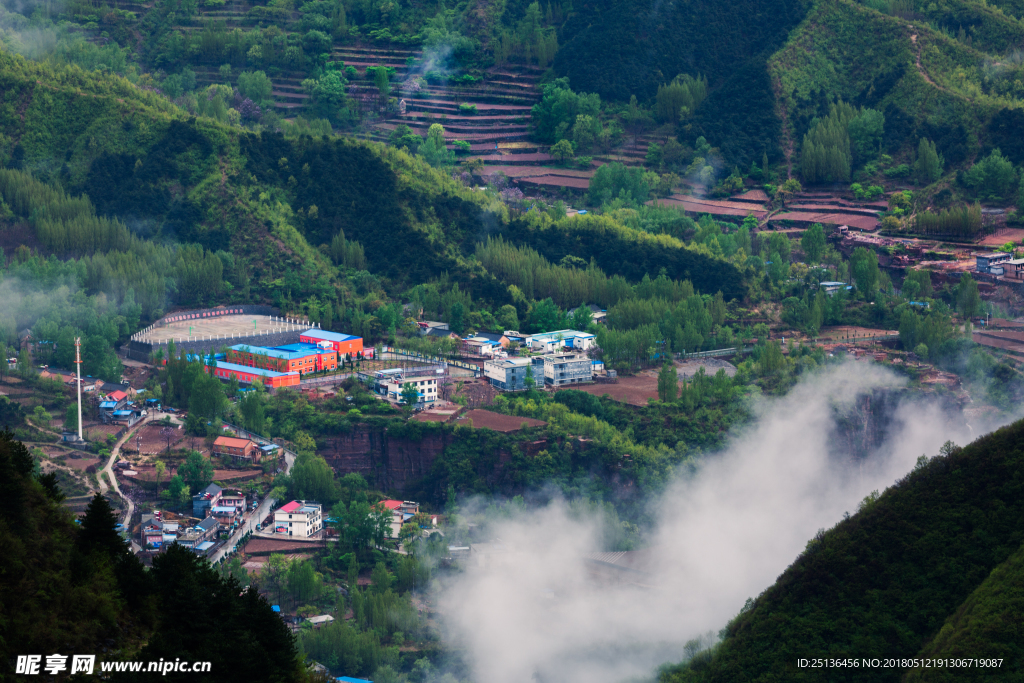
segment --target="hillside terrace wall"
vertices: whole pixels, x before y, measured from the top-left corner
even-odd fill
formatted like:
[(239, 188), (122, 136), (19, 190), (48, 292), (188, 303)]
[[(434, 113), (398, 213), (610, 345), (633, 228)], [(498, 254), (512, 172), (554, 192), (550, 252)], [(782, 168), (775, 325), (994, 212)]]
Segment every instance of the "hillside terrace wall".
[[(349, 433), (330, 438), (319, 452), (339, 476), (356, 472), (383, 490), (408, 491), (420, 480), (429, 474), (435, 461), (453, 439), (447, 431), (430, 432), (415, 440), (390, 436), (386, 429), (372, 428), (368, 425), (358, 425)], [(490, 482), (498, 482), (506, 464), (511, 461), (512, 453), (505, 451), (496, 451), (492, 457), (482, 459), (480, 466), (487, 470), (479, 473)]]

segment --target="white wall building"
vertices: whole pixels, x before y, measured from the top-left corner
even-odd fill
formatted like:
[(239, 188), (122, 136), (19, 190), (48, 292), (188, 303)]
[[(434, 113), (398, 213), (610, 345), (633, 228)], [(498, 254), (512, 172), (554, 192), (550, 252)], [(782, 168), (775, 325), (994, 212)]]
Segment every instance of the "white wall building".
[(293, 536), (308, 538), (321, 531), (323, 527), (322, 512), (322, 507), (319, 503), (303, 501), (292, 501), (274, 512), (274, 532)]

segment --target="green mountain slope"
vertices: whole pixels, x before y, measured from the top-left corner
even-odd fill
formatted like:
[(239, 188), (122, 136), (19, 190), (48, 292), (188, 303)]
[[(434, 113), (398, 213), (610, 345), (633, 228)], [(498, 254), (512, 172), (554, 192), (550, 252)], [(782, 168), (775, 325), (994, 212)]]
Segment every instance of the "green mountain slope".
[(773, 680), (896, 681), (906, 672), (903, 668), (847, 668), (825, 671), (797, 666), (799, 658), (905, 658), (915, 656), (995, 568), (1017, 551), (1024, 537), (1024, 420), (982, 438), (968, 446), (922, 464), (855, 515), (812, 540), (804, 553), (746, 610), (728, 625), (724, 641), (705, 657), (663, 674), (664, 683)]
[[(998, 675), (1005, 678), (1024, 675), (1024, 621), (1021, 617), (1024, 612), (1024, 545), (1005, 562), (998, 566), (947, 621), (940, 631), (918, 655), (923, 658), (974, 658), (1003, 659), (1003, 665), (999, 667)], [(944, 668), (914, 669), (903, 679), (908, 683), (921, 683), (935, 681), (971, 681), (993, 678), (993, 671), (987, 667), (967, 671)]]
[(557, 73), (569, 76), (574, 90), (599, 93), (604, 98), (626, 100), (633, 94), (641, 100), (654, 97), (658, 86), (683, 73), (708, 75), (710, 90), (708, 101), (700, 108), (689, 142), (702, 133), (732, 160), (747, 164), (753, 159), (760, 160), (764, 151), (775, 157), (779, 122), (774, 116), (771, 87), (765, 71), (765, 59), (785, 42), (791, 29), (801, 21), (811, 3), (792, 0), (709, 2), (670, 2), (591, 0), (574, 6), (575, 13), (562, 30), (562, 45), (553, 65)]
[(85, 72), (75, 67), (52, 67), (0, 52), (0, 134), (5, 135), (9, 165), (26, 168), (44, 179), (60, 181), (70, 192), (87, 192), (101, 214), (121, 217), (145, 236), (202, 244), (211, 250), (228, 249), (269, 282), (295, 274), (288, 296), (296, 300), (330, 287), (334, 269), (324, 254), (309, 245), (329, 244), (339, 230), (364, 243), (370, 270), (400, 286), (448, 271), (454, 279), (468, 281), (481, 274), (451, 248), (472, 236), (487, 202), (420, 161), (381, 146), (336, 138), (286, 138), (279, 134), (258, 135), (241, 128), (194, 117), (117, 77)]
[[(785, 119), (787, 136), (795, 146), (793, 158), (797, 158), (799, 143), (815, 117), (828, 115), (828, 104), (839, 99), (883, 111), (885, 115), (885, 147), (891, 154), (908, 153), (922, 136), (934, 140), (949, 165), (959, 165), (975, 157), (980, 150), (998, 147), (1016, 163), (1024, 162), (1024, 144), (1019, 133), (1024, 123), (1024, 99), (1000, 91), (998, 70), (986, 69), (986, 61), (1024, 42), (1024, 24), (993, 8), (959, 0), (949, 0), (911, 20), (890, 16), (848, 0), (819, 1), (782, 50), (773, 55), (768, 66), (777, 93), (780, 115)], [(969, 45), (946, 34), (943, 29), (956, 31), (963, 26), (970, 30)]]
[[(471, 257), (477, 243), (509, 222), (507, 207), (399, 150), (345, 138), (254, 132), (187, 113), (118, 77), (37, 63), (0, 51), (0, 163), (26, 170), (75, 194), (87, 193), (99, 214), (122, 219), (140, 236), (173, 243), (196, 243), (212, 251), (224, 250), (248, 270), (257, 296), (274, 302), (337, 301), (347, 285), (330, 258), (332, 240), (341, 232), (364, 246), (367, 270), (381, 280), (392, 294), (443, 276), (472, 294), (499, 305), (513, 302), (506, 286)], [(672, 278), (692, 277), (701, 291), (739, 295), (741, 275), (734, 266), (708, 253), (632, 230), (612, 222), (572, 221), (574, 239), (554, 241), (544, 253), (556, 262), (584, 241), (605, 252), (629, 243), (642, 251), (623, 274), (635, 282), (665, 267)]]

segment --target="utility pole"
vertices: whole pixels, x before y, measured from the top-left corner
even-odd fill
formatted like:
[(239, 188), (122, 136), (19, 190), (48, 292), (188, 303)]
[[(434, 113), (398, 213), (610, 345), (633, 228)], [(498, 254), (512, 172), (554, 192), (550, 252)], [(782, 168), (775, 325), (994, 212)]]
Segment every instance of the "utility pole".
[(76, 381), (77, 393), (78, 417), (77, 423), (78, 429), (78, 440), (83, 442), (82, 423), (81, 385), (81, 364), (80, 353), (81, 337), (75, 337), (76, 357), (77, 383)]

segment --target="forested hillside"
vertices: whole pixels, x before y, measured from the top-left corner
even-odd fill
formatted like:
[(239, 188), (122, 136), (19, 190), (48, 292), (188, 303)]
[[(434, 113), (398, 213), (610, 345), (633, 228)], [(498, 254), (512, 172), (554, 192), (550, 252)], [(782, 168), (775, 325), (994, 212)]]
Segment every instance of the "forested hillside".
[[(999, 676), (1019, 674), (1022, 666), (1019, 647), (1009, 644), (1016, 629), (1005, 621), (1019, 588), (1019, 549), (1024, 536), (1019, 523), (1024, 513), (1021, 472), (1024, 465), (1024, 422), (1017, 422), (963, 448), (947, 447), (941, 456), (920, 460), (915, 469), (880, 496), (869, 496), (856, 514), (810, 540), (805, 551), (770, 588), (748, 605), (724, 630), (722, 643), (687, 664), (662, 674), (663, 683), (691, 681), (821, 680), (821, 670), (797, 667), (798, 658), (898, 658), (967, 655), (953, 645), (976, 645), (969, 657), (1005, 657)], [(842, 668), (829, 672), (831, 680), (900, 681), (908, 667), (891, 668)], [(980, 672), (916, 672), (907, 680), (969, 680)]]
[(901, 162), (912, 164), (920, 138), (932, 139), (946, 163), (955, 168), (996, 147), (1015, 164), (1024, 163), (1024, 146), (1018, 133), (1024, 123), (1023, 93), (1013, 85), (1020, 80), (1012, 53), (1024, 40), (1024, 24), (998, 9), (963, 0), (954, 0), (893, 14), (878, 11), (870, 2), (839, 0), (817, 3), (783, 49), (772, 56), (768, 66), (779, 97), (779, 108), (786, 122), (786, 137), (797, 152), (807, 149), (800, 144), (816, 119), (829, 115), (829, 104), (840, 100), (884, 114), (884, 132), (874, 141), (853, 140), (854, 164), (872, 160), (878, 146)]
[(616, 100), (628, 100), (632, 94), (640, 100), (652, 98), (660, 87), (680, 74), (705, 75), (709, 83), (709, 97), (686, 132), (684, 143), (703, 135), (713, 144), (721, 148), (730, 162), (747, 166), (767, 152), (770, 159), (778, 156), (778, 120), (774, 111), (772, 90), (765, 66), (770, 54), (784, 43), (791, 29), (801, 22), (811, 3), (800, 0), (738, 1), (722, 3), (595, 0), (581, 4), (562, 30), (562, 48), (556, 57), (554, 68), (560, 74), (568, 75), (574, 88)]

